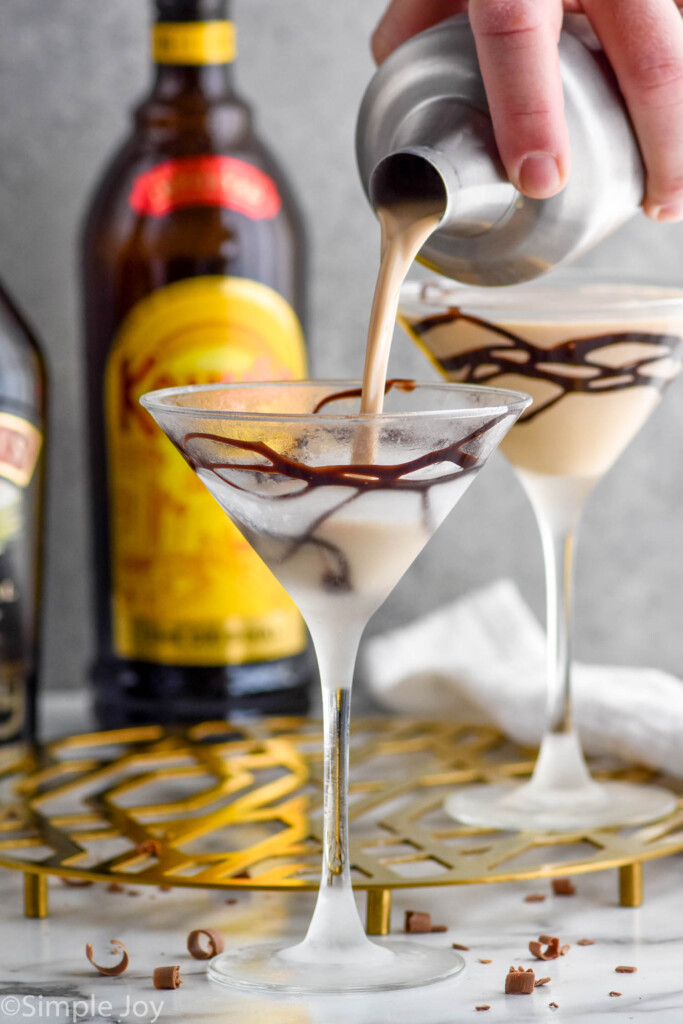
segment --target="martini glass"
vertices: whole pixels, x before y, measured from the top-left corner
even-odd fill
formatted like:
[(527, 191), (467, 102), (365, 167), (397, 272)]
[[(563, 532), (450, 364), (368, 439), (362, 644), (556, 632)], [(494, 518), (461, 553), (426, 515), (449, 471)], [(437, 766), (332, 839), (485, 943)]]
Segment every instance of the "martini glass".
[(573, 556), (578, 525), (587, 497), (660, 402), (664, 388), (678, 373), (683, 355), (683, 289), (593, 269), (556, 272), (543, 280), (501, 290), (464, 288), (444, 279), (406, 284), (402, 293), (398, 319), (448, 380), (524, 388), (534, 400), (501, 446), (531, 500), (541, 535), (546, 576), (548, 653), (548, 697), (545, 733), (531, 780), (523, 785), (474, 785), (447, 797), (445, 808), (455, 818), (468, 824), (514, 830), (533, 829), (565, 831), (643, 823), (663, 816), (675, 808), (676, 797), (662, 788), (615, 782), (597, 783), (589, 774), (571, 718), (571, 629)]
[(348, 848), (348, 747), (352, 675), (360, 637), (370, 616), (377, 610), (470, 483), (527, 403), (527, 396), (498, 389), (396, 381), (389, 384), (382, 415), (359, 415), (360, 388), (356, 382), (309, 382), (172, 388), (144, 395), (141, 401), (299, 606), (310, 631), (319, 662), (323, 698), (324, 766), (323, 853), (320, 891), (308, 933), (298, 945), (269, 944), (226, 952), (213, 960), (208, 973), (216, 981), (233, 986), (301, 992), (369, 991), (423, 985), (459, 972), (465, 964), (455, 952), (407, 942), (384, 944), (367, 939), (353, 899)]

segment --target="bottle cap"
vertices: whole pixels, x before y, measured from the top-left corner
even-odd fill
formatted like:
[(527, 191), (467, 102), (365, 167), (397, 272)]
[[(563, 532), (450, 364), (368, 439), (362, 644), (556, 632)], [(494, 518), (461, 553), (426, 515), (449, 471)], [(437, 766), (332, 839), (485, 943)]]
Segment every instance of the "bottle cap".
[(218, 21), (228, 19), (228, 0), (155, 0), (157, 20), (167, 22)]

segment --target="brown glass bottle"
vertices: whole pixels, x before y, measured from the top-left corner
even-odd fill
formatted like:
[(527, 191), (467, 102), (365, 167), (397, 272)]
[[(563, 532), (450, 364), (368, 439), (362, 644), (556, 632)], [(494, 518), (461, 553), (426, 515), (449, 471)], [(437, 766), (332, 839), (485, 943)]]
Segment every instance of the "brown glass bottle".
[(215, 719), (235, 710), (285, 714), (305, 712), (313, 670), (302, 623), (292, 604), (138, 404), (141, 393), (176, 384), (305, 377), (304, 322), (306, 269), (302, 222), (280, 168), (254, 133), (251, 110), (233, 90), (234, 27), (228, 17), (228, 0), (157, 0), (153, 44), (157, 72), (150, 94), (135, 111), (133, 132), (113, 159), (96, 191), (86, 219), (82, 248), (95, 571), (96, 659), (92, 672), (98, 720), (107, 727), (151, 721), (176, 722)]
[(44, 480), (44, 433), (46, 417), (46, 380), (43, 359), (35, 336), (0, 285), (0, 745), (36, 739), (36, 700), (38, 683)]

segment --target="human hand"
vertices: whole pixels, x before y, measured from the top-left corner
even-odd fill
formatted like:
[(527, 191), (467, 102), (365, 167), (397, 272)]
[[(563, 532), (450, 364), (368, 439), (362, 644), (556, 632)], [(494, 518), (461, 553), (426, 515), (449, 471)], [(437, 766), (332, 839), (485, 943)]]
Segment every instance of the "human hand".
[(468, 0), (392, 0), (372, 37), (372, 52), (378, 64), (408, 38), (447, 17), (468, 10), (501, 158), (511, 181), (527, 196), (544, 199), (562, 190), (570, 171), (570, 146), (565, 118), (557, 45), (564, 12), (586, 14), (614, 70), (638, 138), (647, 173), (644, 212), (655, 221), (683, 220), (683, 33), (682, 0)]

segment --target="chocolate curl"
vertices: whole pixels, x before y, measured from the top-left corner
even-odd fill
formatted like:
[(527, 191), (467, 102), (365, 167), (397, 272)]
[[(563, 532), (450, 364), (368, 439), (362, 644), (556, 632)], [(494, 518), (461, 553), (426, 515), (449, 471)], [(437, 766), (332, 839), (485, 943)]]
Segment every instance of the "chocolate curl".
[(431, 915), (425, 912), (405, 911), (405, 932), (410, 933), (432, 933), (436, 932), (440, 933), (448, 931), (447, 925), (433, 925), (431, 919)]
[[(209, 959), (225, 950), (225, 942), (223, 936), (219, 931), (212, 929), (199, 929), (191, 932), (188, 937), (187, 942), (187, 947), (190, 954), (194, 958), (200, 960)], [(207, 938), (208, 947), (206, 950), (202, 946), (201, 941), (204, 936)]]
[(96, 963), (93, 958), (93, 946), (88, 943), (85, 947), (86, 957), (94, 968), (102, 975), (108, 977), (114, 977), (122, 975), (126, 970), (129, 964), (129, 955), (124, 945), (119, 939), (110, 940), (112, 951), (121, 953), (121, 960), (112, 966), (108, 967), (102, 966)]
[(182, 983), (179, 976), (180, 969), (180, 965), (165, 965), (160, 967), (155, 968), (153, 974), (153, 982), (155, 989), (178, 989)]
[[(540, 960), (546, 961), (555, 959), (564, 954), (560, 948), (560, 940), (556, 937), (545, 935), (540, 935), (538, 941), (529, 941), (529, 949), (533, 956)], [(544, 943), (547, 948), (543, 949)]]
[(560, 896), (572, 896), (576, 894), (576, 889), (571, 879), (567, 877), (553, 879), (551, 883), (554, 894)]
[(530, 968), (526, 970), (522, 967), (516, 968), (511, 966), (509, 972), (506, 976), (505, 981), (505, 994), (530, 994), (533, 992), (535, 983), (535, 972)]
[(406, 911), (404, 928), (406, 933), (428, 933), (432, 931), (432, 927), (431, 914), (424, 912)]

